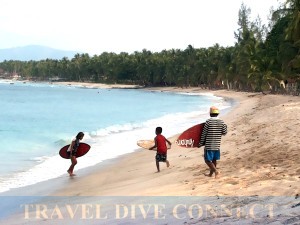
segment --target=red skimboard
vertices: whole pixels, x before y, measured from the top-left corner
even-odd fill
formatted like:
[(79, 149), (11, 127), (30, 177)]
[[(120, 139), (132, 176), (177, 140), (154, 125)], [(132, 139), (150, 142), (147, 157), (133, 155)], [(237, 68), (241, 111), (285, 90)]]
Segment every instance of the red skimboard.
[(191, 148), (198, 147), (199, 145), (200, 139), (204, 126), (205, 123), (200, 123), (202, 124), (198, 124), (186, 130), (180, 135), (176, 141), (176, 144), (181, 147)]
[[(90, 149), (90, 145), (89, 145), (85, 143), (80, 143), (76, 153), (76, 156), (77, 158), (82, 156), (86, 154)], [(69, 155), (67, 153), (67, 149), (68, 149), (70, 145), (68, 145), (64, 146), (64, 147), (60, 149), (59, 154), (62, 158), (69, 159), (70, 159)]]

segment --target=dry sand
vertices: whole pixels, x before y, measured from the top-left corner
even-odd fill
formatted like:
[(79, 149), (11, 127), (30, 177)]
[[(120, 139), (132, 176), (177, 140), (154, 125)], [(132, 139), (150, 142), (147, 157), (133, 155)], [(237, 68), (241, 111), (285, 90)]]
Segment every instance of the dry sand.
[[(248, 93), (219, 90), (210, 92), (217, 96), (233, 99), (238, 102), (229, 113), (220, 116), (228, 126), (228, 134), (222, 138), (221, 151), (221, 159), (218, 163), (218, 168), (221, 173), (219, 180), (203, 175), (209, 171), (203, 159), (203, 148), (196, 148), (188, 149), (179, 147), (175, 145), (176, 136), (167, 138), (174, 143), (168, 152), (168, 158), (171, 165), (168, 169), (165, 164), (161, 163), (161, 172), (157, 174), (154, 160), (155, 152), (141, 149), (134, 153), (120, 157), (115, 163), (110, 164), (84, 176), (80, 176), (80, 170), (76, 177), (70, 179), (66, 186), (51, 194), (51, 196), (70, 196), (71, 203), (75, 204), (74, 196), (88, 199), (88, 196), (100, 197), (107, 196), (116, 196), (116, 200), (122, 196), (134, 196), (140, 198), (144, 196), (182, 196), (205, 196), (207, 201), (211, 204), (220, 204), (219, 200), (233, 208), (237, 208), (238, 203), (245, 207), (264, 203), (263, 196), (267, 196), (268, 200), (272, 199), (283, 208), (278, 207), (271, 214), (261, 210), (264, 214), (253, 222), (261, 224), (296, 224), (300, 219), (299, 209), (300, 179), (300, 153), (299, 149), (300, 143), (299, 133), (300, 129), (300, 96), (264, 95), (260, 93)], [(161, 220), (157, 221), (125, 220), (105, 220), (100, 222), (93, 220), (85, 221), (81, 224), (213, 224), (217, 222), (224, 224), (251, 224), (255, 218), (243, 220), (238, 217), (232, 217), (227, 215), (220, 218), (214, 217), (190, 218), (186, 217), (182, 220)], [(25, 221), (23, 216), (22, 220), (8, 220), (12, 224), (42, 224), (59, 224), (59, 220), (34, 218)], [(198, 88), (181, 89), (177, 88), (148, 88), (148, 90), (161, 91), (196, 92), (209, 92)], [(74, 220), (64, 220), (65, 224), (74, 224)], [(244, 200), (240, 200), (240, 196), (245, 196)], [(65, 179), (69, 179), (66, 175)]]
[[(228, 124), (228, 134), (222, 139), (221, 150), (221, 159), (218, 163), (218, 167), (221, 173), (220, 179), (215, 179), (203, 175), (209, 171), (203, 160), (203, 148), (188, 149), (179, 147), (174, 143), (168, 152), (168, 156), (171, 166), (168, 168), (161, 162), (161, 172), (157, 174), (154, 159), (155, 152), (144, 150), (122, 157), (117, 164), (110, 165), (103, 169), (85, 177), (78, 177), (68, 188), (58, 191), (55, 195), (67, 195), (118, 196), (122, 195), (130, 196), (229, 196), (254, 195), (258, 194), (264, 196), (294, 196), (300, 193), (300, 153), (299, 149), (300, 143), (299, 133), (300, 129), (300, 98), (292, 96), (268, 95), (249, 93), (233, 92), (223, 90), (211, 92), (215, 95), (235, 99), (239, 102), (226, 116), (219, 115)], [(183, 89), (171, 88), (158, 88), (162, 91), (173, 91), (196, 92), (203, 91), (196, 88)], [(174, 142), (176, 137), (167, 137)]]

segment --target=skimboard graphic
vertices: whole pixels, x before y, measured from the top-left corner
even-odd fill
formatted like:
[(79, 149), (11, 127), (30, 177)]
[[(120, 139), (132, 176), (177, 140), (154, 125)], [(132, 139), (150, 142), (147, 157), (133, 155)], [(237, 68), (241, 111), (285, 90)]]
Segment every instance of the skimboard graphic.
[(203, 129), (205, 123), (200, 123), (202, 124), (198, 124), (184, 131), (178, 138), (175, 142), (178, 146), (187, 148), (191, 148), (198, 147), (199, 145), (200, 139)]
[[(77, 158), (82, 156), (86, 154), (90, 149), (90, 145), (89, 145), (85, 143), (80, 143), (77, 150), (76, 155)], [(64, 147), (60, 149), (59, 154), (61, 157), (66, 159), (70, 159), (69, 154), (68, 156), (67, 151), (70, 145), (68, 145), (64, 146)]]

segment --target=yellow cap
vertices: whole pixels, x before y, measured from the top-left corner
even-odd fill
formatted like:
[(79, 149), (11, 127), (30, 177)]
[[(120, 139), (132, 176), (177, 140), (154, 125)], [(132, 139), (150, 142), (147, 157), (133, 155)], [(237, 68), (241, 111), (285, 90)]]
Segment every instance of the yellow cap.
[(219, 111), (217, 107), (213, 106), (210, 108), (210, 114), (219, 114)]

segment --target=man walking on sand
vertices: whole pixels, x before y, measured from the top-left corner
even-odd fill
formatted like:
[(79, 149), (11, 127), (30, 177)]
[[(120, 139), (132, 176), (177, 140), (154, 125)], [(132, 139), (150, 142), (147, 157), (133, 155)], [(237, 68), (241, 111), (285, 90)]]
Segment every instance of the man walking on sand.
[(210, 109), (210, 117), (205, 123), (202, 134), (201, 134), (199, 146), (200, 147), (205, 145), (204, 152), (204, 158), (205, 162), (208, 166), (210, 169), (210, 173), (206, 176), (212, 177), (213, 173), (215, 173), (215, 178), (218, 178), (219, 172), (217, 169), (217, 160), (220, 160), (220, 149), (221, 139), (222, 135), (226, 135), (227, 133), (227, 126), (224, 122), (224, 121), (218, 118), (219, 112), (218, 108), (217, 108), (213, 106)]

